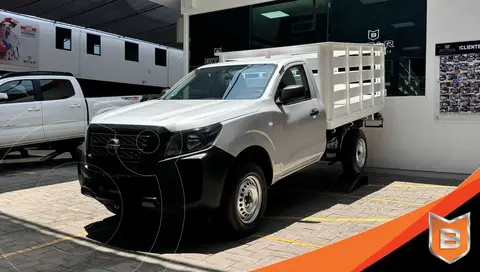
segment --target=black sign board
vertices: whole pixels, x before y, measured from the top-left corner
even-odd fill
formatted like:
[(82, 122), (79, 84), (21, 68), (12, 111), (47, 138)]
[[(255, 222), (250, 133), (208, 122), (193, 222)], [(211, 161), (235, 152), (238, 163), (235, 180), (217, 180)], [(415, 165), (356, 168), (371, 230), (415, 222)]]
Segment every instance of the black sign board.
[(461, 54), (476, 53), (480, 53), (480, 41), (468, 41), (466, 42), (447, 43), (441, 44), (436, 44), (435, 53), (436, 56), (444, 55)]

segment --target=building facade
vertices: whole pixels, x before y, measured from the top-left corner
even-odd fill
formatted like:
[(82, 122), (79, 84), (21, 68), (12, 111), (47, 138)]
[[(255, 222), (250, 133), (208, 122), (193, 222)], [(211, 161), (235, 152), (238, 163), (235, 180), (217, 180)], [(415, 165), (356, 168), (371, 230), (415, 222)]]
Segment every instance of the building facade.
[[(470, 173), (479, 167), (480, 147), (476, 142), (480, 131), (480, 112), (459, 112), (446, 115), (440, 112), (440, 57), (435, 55), (435, 48), (437, 44), (480, 40), (475, 27), (480, 21), (476, 13), (480, 6), (480, 0), (330, 0), (248, 1), (232, 0), (222, 1), (222, 8), (216, 8), (212, 0), (182, 2), (182, 13), (188, 17), (185, 32), (191, 42), (186, 46), (190, 53), (188, 66), (190, 70), (207, 63), (216, 62), (214, 51), (230, 51), (263, 48), (330, 41), (341, 42), (384, 43), (387, 49), (386, 62), (386, 107), (383, 112), (385, 123), (383, 128), (365, 128), (369, 143), (369, 165), (375, 167), (462, 173)], [(472, 84), (472, 89), (480, 86)]]

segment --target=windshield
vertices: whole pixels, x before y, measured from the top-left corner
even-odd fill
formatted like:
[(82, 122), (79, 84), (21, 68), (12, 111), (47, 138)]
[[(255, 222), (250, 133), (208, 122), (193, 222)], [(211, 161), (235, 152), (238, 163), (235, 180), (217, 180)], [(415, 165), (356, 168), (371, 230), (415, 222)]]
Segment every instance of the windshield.
[(215, 67), (200, 69), (192, 73), (166, 95), (164, 99), (168, 100), (205, 99), (221, 99), (225, 100), (246, 99), (259, 99), (263, 94), (272, 74), (276, 70), (276, 65), (272, 64), (253, 64), (251, 65), (235, 65)]

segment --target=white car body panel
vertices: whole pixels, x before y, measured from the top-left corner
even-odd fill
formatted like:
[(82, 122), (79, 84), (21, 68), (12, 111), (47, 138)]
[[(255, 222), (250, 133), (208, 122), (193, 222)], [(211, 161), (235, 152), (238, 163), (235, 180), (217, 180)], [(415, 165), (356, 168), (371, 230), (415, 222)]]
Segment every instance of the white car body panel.
[(77, 80), (71, 76), (47, 75), (36, 75), (34, 76), (24, 76), (0, 78), (0, 86), (11, 81), (26, 80), (34, 80), (56, 79), (69, 80), (72, 84), (75, 92), (74, 96), (65, 99), (42, 101), (37, 101), (18, 103), (4, 103), (0, 104), (0, 148), (4, 149), (26, 145), (31, 145), (61, 140), (78, 139), (83, 138), (89, 122), (96, 115), (131, 104), (140, 103), (142, 96), (135, 95), (131, 96), (121, 96), (94, 98), (84, 98), (82, 90)]

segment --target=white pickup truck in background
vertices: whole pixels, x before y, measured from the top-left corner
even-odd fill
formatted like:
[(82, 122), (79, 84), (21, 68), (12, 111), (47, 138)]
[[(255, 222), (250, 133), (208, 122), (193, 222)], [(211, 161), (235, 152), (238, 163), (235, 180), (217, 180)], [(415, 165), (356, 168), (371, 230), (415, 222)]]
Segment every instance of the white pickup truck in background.
[(220, 63), (205, 65), (194, 70), (176, 84), (160, 98), (110, 111), (95, 117), (88, 128), (85, 141), (78, 150), (81, 163), (77, 164), (82, 194), (96, 199), (114, 213), (128, 214), (136, 208), (151, 208), (183, 215), (185, 211), (206, 211), (218, 221), (228, 233), (242, 236), (256, 231), (266, 209), (268, 186), (319, 161), (341, 162), (346, 177), (354, 180), (363, 175), (367, 159), (367, 141), (362, 129), (367, 119), (380, 113), (385, 104), (385, 46), (374, 44), (320, 43), (299, 46), (219, 53)]
[(25, 147), (35, 146), (44, 149), (52, 149), (61, 153), (66, 152), (71, 152), (72, 156), (75, 154), (74, 150), (83, 141), (89, 121), (95, 116), (101, 113), (130, 104), (139, 103), (142, 99), (141, 95), (103, 97), (99, 98), (85, 98), (81, 87), (75, 77), (71, 73), (55, 72), (17, 72), (3, 75), (0, 79), (0, 162), (6, 153), (20, 151), (25, 157)]

